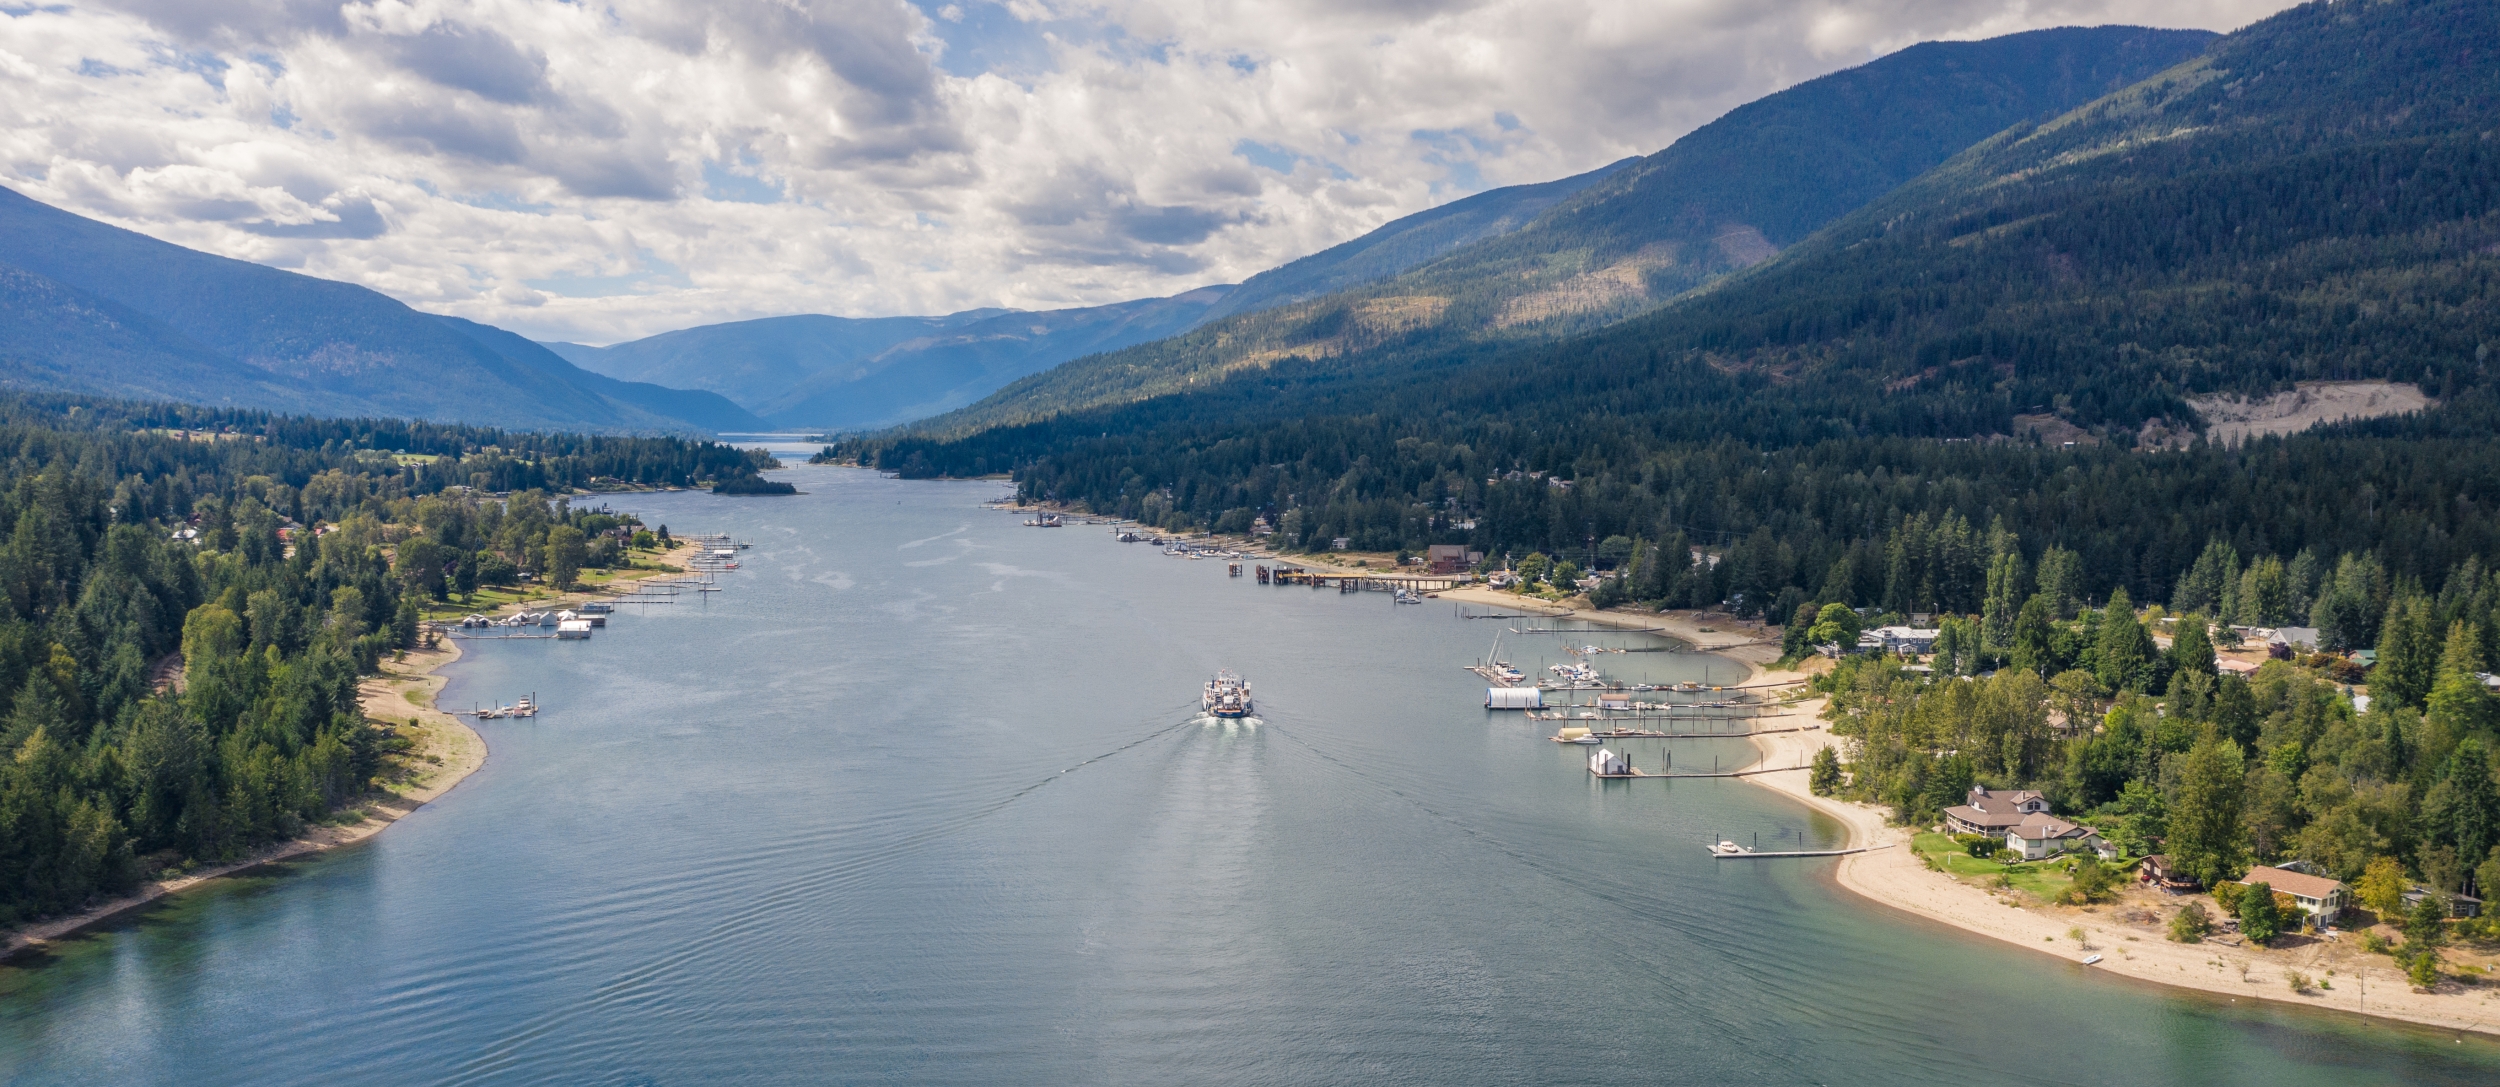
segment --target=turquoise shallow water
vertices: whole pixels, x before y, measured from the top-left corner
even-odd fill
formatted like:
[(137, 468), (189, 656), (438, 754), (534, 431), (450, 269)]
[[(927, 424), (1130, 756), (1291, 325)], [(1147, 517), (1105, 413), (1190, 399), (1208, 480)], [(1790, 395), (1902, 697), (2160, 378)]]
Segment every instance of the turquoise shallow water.
[[(1742, 782), (1597, 782), (1517, 715), (1481, 711), (1482, 683), (1457, 667), (1485, 651), (1495, 625), (1368, 595), (1266, 588), (1081, 527), (1039, 532), (977, 506), (998, 484), (899, 482), (856, 471), (801, 467), (794, 500), (658, 494), (619, 502), (679, 531), (728, 530), (756, 544), (713, 601), (628, 611), (591, 642), (471, 644), (444, 698), (452, 706), (539, 693), (551, 709), (534, 722), (484, 722), (491, 759), (453, 793), (368, 844), (187, 894), (0, 976), (0, 1082), (11, 1084), (431, 1084), (1196, 1083), (1219, 1084), (2487, 1084), (2500, 1082), (2500, 1048), (2479, 1040), (2161, 990), (1910, 921), (1837, 890), (1825, 861), (1718, 865), (1699, 848), (1712, 833), (1829, 844), (1840, 828)], [(1220, 666), (1256, 683), (1261, 725), (1195, 722), (1197, 686)], [(1696, 678), (1706, 657), (1631, 653), (1604, 661), (1617, 674)], [(1677, 742), (1678, 766), (1752, 758), (1742, 741)], [(1563, 658), (1553, 638), (1512, 640), (1505, 653), (1530, 668)]]

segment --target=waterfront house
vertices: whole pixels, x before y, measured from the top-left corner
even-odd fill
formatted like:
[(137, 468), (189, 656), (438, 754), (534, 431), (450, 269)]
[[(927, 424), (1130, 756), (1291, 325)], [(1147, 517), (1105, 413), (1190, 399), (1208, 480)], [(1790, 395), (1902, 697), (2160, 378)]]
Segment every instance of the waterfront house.
[[(2444, 895), (2448, 904), (2448, 916), (2454, 920), (2480, 916), (2482, 899), (2458, 893)], [(2402, 898), (2408, 913), (2433, 892), (2430, 888), (2416, 886), (2403, 893)], [(2382, 919), (2394, 922), (2398, 919)]]
[(2005, 832), (2006, 847), (2015, 852), (2025, 861), (2036, 861), (2067, 852), (2088, 849), (2105, 860), (2117, 860), (2118, 850), (2092, 828), (2044, 814), (2029, 814)]
[(1970, 834), (2000, 837), (2028, 816), (2047, 813), (2050, 807), (2043, 794), (2036, 791), (1991, 790), (1981, 786), (1973, 786), (1965, 804), (1946, 808), (1944, 814), (1948, 830), (1954, 834)]
[(2317, 925), (2330, 925), (2346, 905), (2346, 890), (2340, 881), (2302, 870), (2311, 866), (2294, 860), (2281, 867), (2252, 867), (2240, 882), (2244, 884), (2265, 883), (2274, 891), (2288, 895)]

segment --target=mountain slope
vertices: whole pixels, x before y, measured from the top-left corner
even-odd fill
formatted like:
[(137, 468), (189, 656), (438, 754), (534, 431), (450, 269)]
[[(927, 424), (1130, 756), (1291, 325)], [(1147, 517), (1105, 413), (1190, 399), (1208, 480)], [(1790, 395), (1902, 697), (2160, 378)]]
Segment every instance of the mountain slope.
[(439, 316), (435, 318), (504, 357), (549, 377), (588, 389), (617, 404), (662, 419), (675, 419), (717, 432), (756, 432), (770, 429), (769, 424), (718, 394), (697, 390), (672, 388), (645, 382), (624, 381), (579, 368), (545, 346), (505, 330), (455, 317)]
[(751, 409), (813, 377), (835, 361), (870, 357), (898, 343), (937, 333), (997, 311), (976, 311), (970, 315), (855, 319), (822, 315), (794, 315), (687, 328), (602, 348), (570, 344), (544, 344), (576, 365), (610, 377), (709, 390)]
[(1642, 160), (1629, 157), (1592, 171), (1551, 182), (1497, 188), (1390, 222), (1358, 238), (1254, 276), (1239, 285), (1204, 316), (1210, 320), (1294, 302), (1397, 275), (1466, 245), (1522, 228), (1551, 206)]
[(70, 390), (125, 398), (159, 398), (165, 386), (199, 390), (222, 406), (282, 406), (307, 412), (341, 411), (349, 402), (287, 387), (272, 374), (229, 360), (145, 315), (23, 269), (0, 265), (0, 383), (19, 388)]
[(2264, 392), (2299, 379), (2365, 377), (2421, 382), (2435, 394), (2485, 381), (2492, 342), (2500, 342), (2500, 152), (2492, 144), (2500, 107), (2500, 8), (2461, 0), (2350, 0), (2297, 7), (2229, 37), (2200, 59), (2046, 124), (2007, 131), (1847, 218), (1775, 264), (1711, 294), (1628, 326), (1592, 348), (1648, 351), (1663, 360), (1760, 375), (1784, 386), (1858, 390), (1858, 424), (1941, 433), (2008, 432), (2017, 413), (2043, 412), (2119, 433), (2192, 417), (2182, 394), (2215, 391)]
[(1197, 324), (1231, 287), (1207, 287), (1170, 297), (1040, 312), (983, 309), (939, 317), (849, 318), (797, 315), (691, 328), (604, 348), (547, 344), (584, 367), (610, 376), (712, 390), (778, 426), (838, 430), (887, 426), (961, 407), (1020, 377), (1080, 356), (1167, 337)]
[[(1358, 366), (1316, 359), (1240, 374), (1201, 391), (948, 441), (901, 443), (876, 456), (918, 460), (934, 472), (1021, 464), (1040, 485), (1072, 495), (1099, 481), (1145, 477), (1255, 437), (1258, 461), (1271, 465), (1396, 434), (1430, 449), (1459, 447), (1551, 468), (1614, 461), (1671, 443), (1734, 440), (1775, 448), (1873, 436), (1928, 439), (2012, 435), (2064, 423), (2116, 444), (2173, 439), (2196, 423), (2186, 393), (2267, 391), (2301, 379), (2368, 378), (2413, 382), (2441, 400), (2490, 395), (2500, 322), (2500, 68), (2500, 8), (2468, 0), (2373, 0), (2301, 6), (2230, 35), (2202, 57), (2050, 120), (2002, 132), (1755, 269), (1657, 312), (1582, 337), (1523, 350)], [(1432, 478), (1434, 469), (1400, 451), (1371, 465), (1384, 478)], [(1237, 487), (1256, 466), (1230, 462), (1190, 488)], [(2454, 502), (2456, 495), (2419, 494), (2402, 504)]]
[(1390, 280), (1212, 323), (1185, 336), (1078, 362), (1008, 387), (974, 407), (919, 425), (921, 432), (948, 434), (1209, 385), (1236, 370), (1303, 358), (1354, 367), (1554, 340), (1652, 307), (1659, 301), (1761, 262), (1816, 227), (2014, 123), (2047, 118), (2194, 56), (2214, 39), (2202, 32), (2103, 27), (2037, 31), (1978, 42), (1926, 43), (1742, 106), (1641, 162), (1607, 174), (1516, 230), (1471, 244)]
[(371, 290), (190, 250), (45, 206), (11, 190), (0, 189), (0, 265), (17, 271), (6, 283), (6, 326), (0, 336), (13, 350), (0, 360), (16, 383), (80, 391), (343, 415), (373, 414), (526, 427), (562, 427), (599, 430), (685, 430), (690, 421), (613, 400), (585, 384), (589, 375), (550, 355), (517, 360), (437, 320)]

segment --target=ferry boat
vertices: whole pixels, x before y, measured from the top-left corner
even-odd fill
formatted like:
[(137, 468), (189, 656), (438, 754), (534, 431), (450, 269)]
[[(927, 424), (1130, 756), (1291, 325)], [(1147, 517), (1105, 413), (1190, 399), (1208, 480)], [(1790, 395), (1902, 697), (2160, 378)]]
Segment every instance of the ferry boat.
[(1220, 671), (1206, 686), (1202, 698), (1202, 709), (1216, 718), (1242, 718), (1250, 716), (1253, 710), (1250, 685), (1238, 675), (1228, 670)]

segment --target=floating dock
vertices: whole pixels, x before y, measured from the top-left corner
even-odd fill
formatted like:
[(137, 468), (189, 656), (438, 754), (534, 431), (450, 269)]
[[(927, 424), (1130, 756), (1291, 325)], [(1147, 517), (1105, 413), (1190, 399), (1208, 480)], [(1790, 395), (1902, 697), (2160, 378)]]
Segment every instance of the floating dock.
[(1841, 856), (1867, 852), (1888, 847), (1881, 845), (1831, 850), (1772, 851), (1766, 852), (1747, 850), (1731, 852), (1715, 847), (1705, 847), (1716, 859), (1767, 859)]

